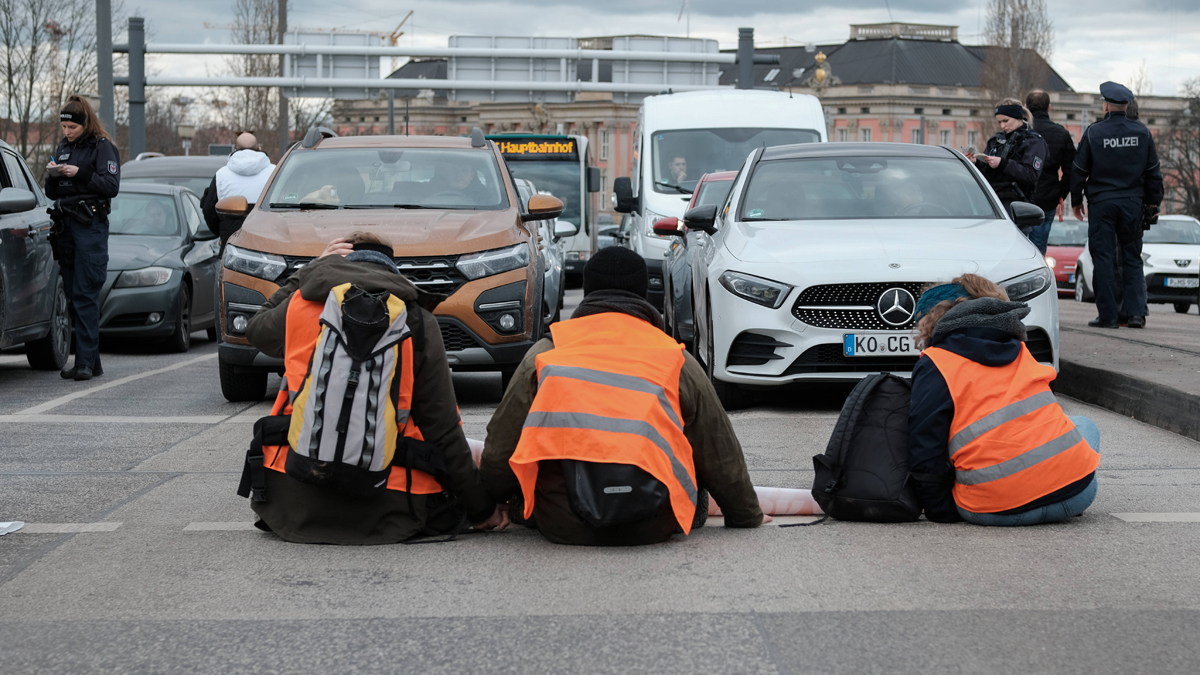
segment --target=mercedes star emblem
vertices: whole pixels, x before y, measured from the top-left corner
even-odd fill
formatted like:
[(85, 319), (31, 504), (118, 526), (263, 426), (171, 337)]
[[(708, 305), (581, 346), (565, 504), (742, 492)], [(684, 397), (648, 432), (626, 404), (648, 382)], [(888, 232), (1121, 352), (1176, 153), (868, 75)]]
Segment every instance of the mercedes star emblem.
[(883, 292), (876, 304), (877, 311), (881, 319), (888, 325), (894, 327), (900, 327), (910, 322), (914, 314), (916, 302), (914, 297), (907, 289), (896, 287)]

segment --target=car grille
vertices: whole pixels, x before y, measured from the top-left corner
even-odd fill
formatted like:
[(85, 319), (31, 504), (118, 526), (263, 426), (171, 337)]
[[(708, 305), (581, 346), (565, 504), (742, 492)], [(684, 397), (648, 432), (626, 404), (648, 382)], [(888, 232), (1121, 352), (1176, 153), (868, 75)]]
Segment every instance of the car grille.
[[(799, 295), (792, 310), (797, 319), (815, 327), (852, 330), (910, 330), (913, 322), (898, 326), (890, 326), (883, 321), (875, 307), (880, 295), (888, 289), (898, 287), (907, 289), (918, 301), (921, 293), (929, 284), (925, 282), (880, 282), (868, 283), (834, 284), (811, 286), (803, 290)], [(872, 357), (855, 357), (855, 361)]]
[(105, 328), (122, 328), (141, 327), (146, 325), (149, 318), (149, 312), (145, 313), (135, 313), (119, 315), (109, 320), (106, 324)]
[(919, 357), (911, 356), (845, 357), (842, 344), (822, 344), (810, 348), (800, 355), (781, 375), (785, 376), (797, 374), (830, 373), (904, 372), (911, 372)]
[(1075, 288), (1075, 284), (1073, 282), (1058, 280), (1056, 283), (1057, 288), (1061, 290), (1072, 290)]
[(1053, 361), (1053, 346), (1049, 336), (1043, 329), (1032, 329), (1027, 332), (1026, 346), (1036, 361), (1050, 363)]
[(1196, 288), (1187, 288), (1169, 287), (1165, 285), (1167, 278), (1195, 278), (1195, 275), (1168, 274), (1152, 274), (1147, 277), (1146, 281), (1148, 294), (1158, 297), (1178, 297), (1181, 299), (1192, 299), (1196, 298), (1198, 292)]
[[(401, 273), (420, 289), (427, 292), (446, 295), (452, 294), (468, 280), (455, 267), (459, 256), (423, 256), (421, 257), (400, 257), (394, 259)], [(287, 267), (284, 273), (275, 282), (281, 285), (294, 273), (308, 263), (312, 262), (313, 258), (293, 256), (285, 256)]]
[(441, 322), (439, 326), (446, 352), (456, 351), (460, 351), (465, 349), (479, 347), (479, 343), (470, 333), (458, 326), (450, 323)]
[(747, 332), (743, 332), (737, 336), (731, 345), (727, 360), (727, 366), (754, 366), (763, 365), (773, 360), (779, 360), (784, 357), (775, 354), (775, 349), (779, 347), (790, 347), (791, 345), (779, 341), (767, 336)]

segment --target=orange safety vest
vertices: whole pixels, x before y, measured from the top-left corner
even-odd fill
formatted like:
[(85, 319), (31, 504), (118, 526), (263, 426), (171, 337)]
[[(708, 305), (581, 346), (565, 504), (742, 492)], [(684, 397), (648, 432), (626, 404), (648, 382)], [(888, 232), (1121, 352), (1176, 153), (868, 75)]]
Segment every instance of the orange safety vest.
[(1099, 454), (1089, 446), (1059, 405), (1048, 384), (1057, 376), (1055, 370), (1036, 361), (1023, 344), (1020, 356), (1012, 363), (1002, 366), (985, 366), (941, 348), (928, 348), (922, 353), (931, 359), (945, 379), (954, 403), (954, 414), (950, 430), (949, 453), (957, 475), (953, 495), (958, 506), (975, 513), (994, 513), (1020, 507), (1094, 473), (1099, 463)]
[[(307, 374), (309, 365), (320, 334), (320, 315), (326, 303), (306, 300), (298, 290), (290, 299), (286, 316), (285, 367), (284, 379), (272, 410), (272, 415), (292, 415), (292, 405)], [(403, 436), (417, 440), (425, 440), (410, 416), (414, 380), (412, 368), (412, 340), (405, 340), (402, 344), (401, 376), (397, 404), (397, 424), (404, 427)], [(412, 473), (413, 483), (412, 494), (433, 494), (442, 492), (443, 488), (430, 474), (414, 469)], [(263, 446), (264, 466), (284, 474), (288, 446)], [(386, 488), (404, 492), (409, 492), (404, 466), (391, 466)]]
[(591, 462), (636, 465), (667, 486), (674, 515), (686, 535), (690, 530), (696, 508), (697, 490), (691, 447), (684, 434), (678, 387), (683, 360), (682, 346), (643, 320), (619, 313), (604, 313), (557, 323), (550, 326), (555, 348), (536, 357), (538, 390), (523, 428), (521, 438), (509, 462), (521, 485), (527, 519), (533, 512), (539, 461), (568, 459)]

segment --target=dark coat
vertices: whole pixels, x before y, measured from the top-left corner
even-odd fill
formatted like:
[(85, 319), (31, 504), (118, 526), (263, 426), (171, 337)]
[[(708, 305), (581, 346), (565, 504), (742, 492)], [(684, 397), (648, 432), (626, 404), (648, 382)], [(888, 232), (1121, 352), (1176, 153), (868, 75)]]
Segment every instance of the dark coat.
[[(222, 249), (228, 242), (229, 238), (241, 228), (247, 216), (230, 216), (218, 214), (215, 204), (219, 201), (215, 175), (210, 184), (205, 190), (200, 200), (201, 208), (205, 221), (210, 231), (218, 234)], [(249, 204), (253, 210), (254, 204)]]
[(72, 165), (78, 167), (78, 172), (73, 178), (46, 176), (45, 193), (52, 200), (75, 197), (89, 199), (112, 199), (118, 195), (120, 182), (120, 157), (115, 145), (107, 139), (88, 135), (71, 142), (63, 138), (55, 151), (54, 160), (61, 165)]
[(976, 164), (1005, 206), (1015, 201), (1031, 201), (1047, 154), (1046, 140), (1026, 125), (1008, 135), (1000, 131), (988, 141), (985, 154), (1002, 157), (999, 165), (993, 169), (981, 158), (976, 158)]
[(1048, 151), (1031, 201), (1045, 211), (1054, 211), (1061, 200), (1065, 200), (1070, 194), (1071, 169), (1076, 153), (1076, 146), (1074, 140), (1065, 128), (1050, 120), (1048, 112), (1042, 111), (1033, 111), (1033, 129), (1045, 139)]
[(1082, 204), (1085, 190), (1089, 204), (1106, 200), (1131, 198), (1141, 200), (1143, 204), (1160, 205), (1164, 195), (1162, 174), (1153, 137), (1148, 128), (1139, 122), (1128, 119), (1124, 112), (1111, 112), (1102, 120), (1090, 126), (1084, 131), (1073, 163), (1071, 192), (1073, 205)]
[[(297, 289), (305, 300), (324, 301), (332, 287), (349, 282), (372, 291), (385, 290), (406, 301), (409, 311), (408, 325), (414, 334), (423, 333), (423, 349), (414, 349), (414, 385), (411, 418), (420, 428), (425, 438), (443, 451), (450, 480), (448, 490), (469, 522), (482, 522), (492, 515), (495, 505), (484, 488), (461, 426), (451, 375), (437, 321), (429, 311), (417, 305), (424, 299), (408, 280), (381, 265), (364, 262), (351, 262), (339, 256), (327, 256), (310, 263), (293, 275), (250, 320), (246, 335), (253, 345), (268, 356), (283, 357), (285, 345), (287, 306)], [(458, 517), (450, 512), (448, 498), (438, 495), (412, 495), (414, 510), (410, 514), (405, 493), (389, 490), (371, 501), (353, 501), (303, 483), (275, 471), (267, 470), (267, 502), (251, 504), (262, 519), (285, 540), (313, 543), (369, 544), (395, 543), (422, 532), (444, 531), (454, 527)]]

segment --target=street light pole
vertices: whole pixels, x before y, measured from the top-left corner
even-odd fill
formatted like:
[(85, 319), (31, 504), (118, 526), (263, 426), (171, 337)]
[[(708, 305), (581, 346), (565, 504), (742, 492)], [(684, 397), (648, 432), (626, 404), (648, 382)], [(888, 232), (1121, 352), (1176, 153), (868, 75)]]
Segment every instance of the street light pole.
[[(279, 90), (278, 128), (279, 158), (285, 153), (290, 145), (289, 120), (289, 107), (288, 100), (285, 95), (285, 89), (281, 86)], [(281, 46), (284, 42), (284, 37), (287, 31), (287, 0), (278, 0), (279, 28), (278, 41)], [(285, 66), (286, 55), (280, 55), (280, 77), (286, 77)]]
[(140, 17), (131, 17), (128, 21), (129, 42), (128, 46), (129, 60), (129, 79), (128, 83), (129, 99), (129, 125), (128, 129), (129, 159), (134, 159), (145, 150), (145, 48), (144, 19)]
[(116, 136), (113, 76), (112, 21), (111, 0), (96, 0), (96, 39), (97, 61), (97, 83), (99, 100), (99, 115), (106, 131)]

